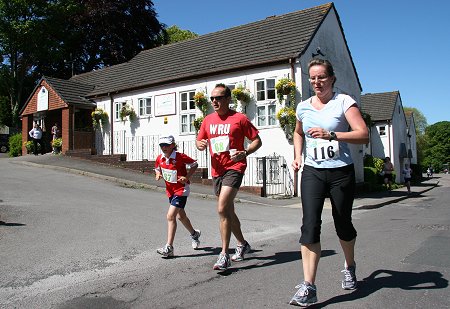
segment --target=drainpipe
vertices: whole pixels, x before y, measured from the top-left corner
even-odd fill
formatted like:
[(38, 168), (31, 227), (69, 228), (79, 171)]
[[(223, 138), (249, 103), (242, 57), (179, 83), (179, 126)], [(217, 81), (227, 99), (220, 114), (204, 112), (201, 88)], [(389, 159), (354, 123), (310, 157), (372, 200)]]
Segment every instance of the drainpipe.
[(113, 97), (109, 92), (108, 95), (110, 98), (110, 154), (113, 155), (114, 153), (114, 140), (113, 136), (114, 128), (114, 103), (113, 105), (114, 100)]
[[(294, 189), (293, 196), (296, 197), (298, 196), (298, 184), (299, 182), (298, 171), (296, 172), (294, 172)], [(295, 82), (295, 72), (294, 68), (295, 62), (295, 58), (290, 58), (289, 60), (291, 75), (292, 80)], [(295, 101), (294, 103), (294, 108), (295, 106)], [(295, 157), (295, 152), (294, 155)]]

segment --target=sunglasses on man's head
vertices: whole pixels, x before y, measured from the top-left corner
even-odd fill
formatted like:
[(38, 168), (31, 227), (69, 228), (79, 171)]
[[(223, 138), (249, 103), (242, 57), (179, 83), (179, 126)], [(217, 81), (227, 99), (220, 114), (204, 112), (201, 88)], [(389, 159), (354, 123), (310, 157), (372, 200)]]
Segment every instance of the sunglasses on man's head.
[(160, 147), (167, 147), (171, 145), (172, 144), (162, 143), (161, 142)]
[(212, 101), (216, 100), (218, 101), (226, 97), (227, 96), (224, 95), (220, 96), (211, 96), (210, 99)]

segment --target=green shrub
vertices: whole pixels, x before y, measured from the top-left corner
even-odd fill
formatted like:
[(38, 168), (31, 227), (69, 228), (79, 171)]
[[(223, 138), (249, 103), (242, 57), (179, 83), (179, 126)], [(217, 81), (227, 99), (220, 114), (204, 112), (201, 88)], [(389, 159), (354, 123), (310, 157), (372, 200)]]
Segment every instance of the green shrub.
[(379, 191), (383, 190), (382, 181), (381, 177), (379, 173), (375, 167), (369, 167), (365, 166), (364, 169), (364, 181), (367, 185), (367, 188), (371, 191)]
[(21, 156), (22, 154), (22, 135), (20, 132), (9, 137), (8, 144), (9, 142), (9, 155), (10, 157), (14, 157)]

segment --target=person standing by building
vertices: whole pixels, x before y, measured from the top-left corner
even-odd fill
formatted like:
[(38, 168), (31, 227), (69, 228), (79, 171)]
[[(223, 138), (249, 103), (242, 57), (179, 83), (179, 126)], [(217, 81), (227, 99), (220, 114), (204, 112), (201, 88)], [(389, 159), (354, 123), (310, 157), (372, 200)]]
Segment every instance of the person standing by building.
[(59, 130), (58, 125), (56, 122), (52, 128), (51, 127), (52, 140), (53, 140), (57, 139), (59, 135)]
[[(197, 249), (200, 244), (201, 231), (194, 229), (185, 211), (185, 207), (190, 191), (189, 180), (199, 166), (195, 160), (183, 153), (177, 152), (177, 148), (173, 135), (159, 138), (159, 144), (163, 153), (158, 156), (155, 162), (155, 166), (156, 180), (164, 179), (166, 186), (166, 193), (169, 198), (169, 207), (167, 215), (168, 227), (168, 231), (167, 242), (165, 246), (156, 251), (164, 257), (170, 257), (174, 256), (174, 249), (173, 244), (177, 227), (177, 218), (184, 226), (190, 234), (193, 249)], [(189, 165), (189, 171), (186, 170)]]
[(412, 170), (409, 165), (410, 164), (405, 164), (405, 167), (402, 172), (404, 176), (404, 181), (407, 188), (408, 194), (412, 193), (411, 192), (411, 190), (410, 185), (411, 187)]
[(383, 169), (384, 175), (384, 182), (387, 190), (390, 191), (392, 190), (393, 174), (392, 174), (394, 171), (394, 167), (390, 159), (390, 157), (386, 157), (384, 161)]
[[(246, 157), (260, 148), (262, 144), (258, 131), (245, 115), (232, 110), (229, 107), (231, 100), (231, 90), (221, 83), (216, 85), (211, 94), (211, 101), (214, 113), (207, 115), (203, 121), (198, 133), (196, 144), (197, 148), (201, 151), (205, 150), (208, 145), (210, 150), (214, 192), (218, 199), (217, 208), (220, 220), (220, 230), (222, 245), (222, 249), (216, 262), (212, 268), (216, 270), (227, 270), (231, 265), (229, 253), (229, 248), (231, 233), (236, 237), (238, 244), (231, 260), (236, 261), (242, 261), (245, 254), (251, 252), (251, 246), (245, 239), (242, 233), (240, 222), (235, 212), (234, 200), (241, 185), (247, 164)], [(250, 142), (247, 149), (243, 148), (246, 137)]]
[(44, 154), (44, 146), (42, 142), (42, 139), (43, 133), (38, 123), (35, 123), (34, 127), (33, 129), (29, 131), (29, 136), (33, 139), (33, 143), (34, 149), (33, 151), (34, 155), (38, 155), (39, 150), (40, 148), (41, 154)]
[(320, 234), (322, 221), (321, 216), (326, 196), (330, 196), (334, 224), (345, 258), (342, 286), (343, 289), (355, 289), (357, 285), (354, 250), (357, 233), (352, 223), (352, 211), (355, 189), (355, 175), (353, 162), (348, 144), (364, 144), (368, 142), (368, 130), (354, 99), (347, 95), (335, 93), (332, 88), (336, 80), (333, 67), (329, 61), (320, 59), (312, 59), (308, 66), (311, 85), (316, 95), (298, 104), (296, 112), (297, 120), (294, 135), (294, 160), (292, 164), (294, 170), (298, 171), (302, 166), (302, 155), (305, 151), (305, 160), (301, 177), (301, 195), (303, 218), (300, 241), (304, 280), (297, 286), (298, 290), (290, 301), (291, 305), (308, 306), (317, 302), (316, 275), (321, 252)]

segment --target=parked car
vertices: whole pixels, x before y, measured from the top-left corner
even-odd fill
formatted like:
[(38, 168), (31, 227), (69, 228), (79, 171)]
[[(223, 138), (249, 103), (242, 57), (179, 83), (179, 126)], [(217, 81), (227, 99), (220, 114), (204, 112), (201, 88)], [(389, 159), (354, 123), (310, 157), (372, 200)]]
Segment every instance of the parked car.
[(9, 145), (8, 146), (9, 135), (7, 134), (0, 134), (0, 152), (4, 153), (8, 151)]

